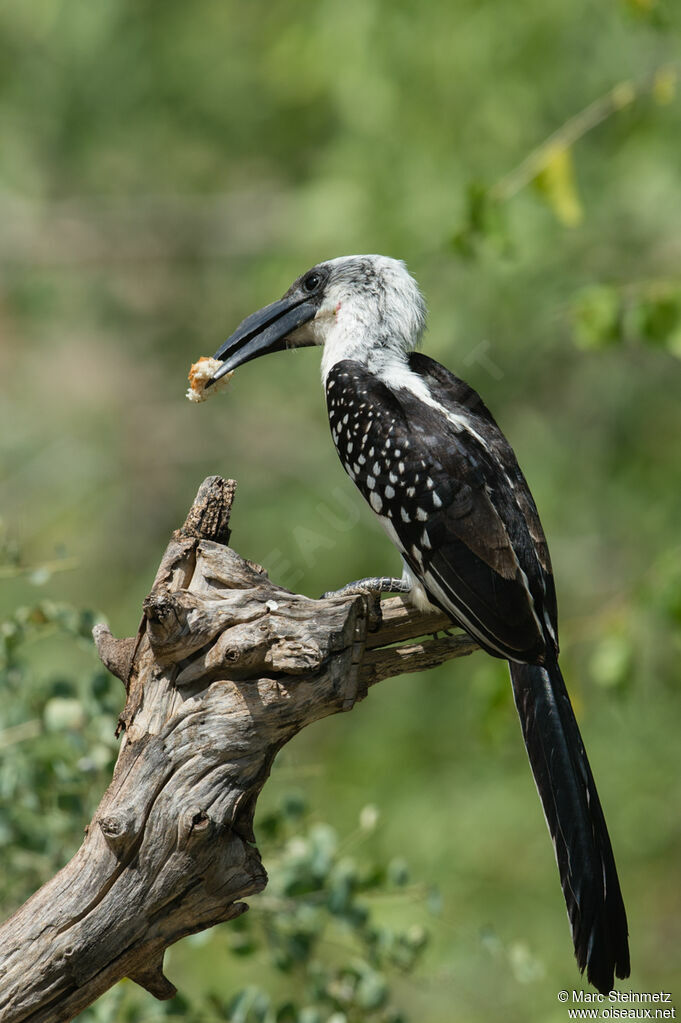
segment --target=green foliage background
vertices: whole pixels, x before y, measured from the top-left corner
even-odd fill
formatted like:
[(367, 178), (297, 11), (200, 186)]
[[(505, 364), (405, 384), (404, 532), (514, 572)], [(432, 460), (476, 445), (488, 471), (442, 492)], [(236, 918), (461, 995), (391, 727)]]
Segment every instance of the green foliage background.
[[(116, 749), (112, 734), (123, 691), (98, 667), (87, 637), (94, 613), (106, 615), (116, 635), (131, 634), (169, 532), (181, 521), (202, 477), (215, 472), (239, 479), (232, 542), (284, 584), (312, 595), (372, 571), (391, 573), (397, 560), (333, 456), (313, 350), (280, 355), (240, 370), (228, 396), (196, 408), (183, 399), (188, 365), (213, 351), (243, 316), (279, 295), (302, 270), (323, 258), (351, 252), (382, 252), (407, 259), (432, 309), (426, 350), (479, 388), (514, 445), (537, 500), (552, 549), (562, 617), (563, 662), (610, 824), (630, 918), (634, 989), (668, 989), (681, 974), (680, 586), (681, 169), (680, 8), (671, 0), (464, 0), (418, 4), (414, 0), (164, 1), (9, 0), (0, 9), (0, 510), (4, 523), (0, 577), (0, 833), (3, 907), (8, 913), (72, 854), (106, 781)], [(162, 1008), (128, 982), (102, 1001), (87, 1019), (264, 1019), (271, 1005), (312, 1002), (304, 1021), (390, 1018), (370, 970), (393, 969), (390, 1004), (417, 1021), (565, 1020), (555, 993), (578, 985), (552, 853), (524, 755), (504, 665), (478, 655), (443, 670), (384, 684), (350, 715), (321, 722), (286, 749), (262, 799), (260, 832), (279, 872), (241, 945), (226, 927), (170, 950), (166, 969), (185, 997)], [(271, 922), (293, 855), (327, 863), (310, 890), (338, 918), (338, 890), (375, 890), (336, 935), (306, 918), (316, 937), (295, 968), (272, 955)], [(312, 953), (332, 971), (347, 960), (365, 1003), (324, 1002), (309, 992)], [(385, 947), (411, 949), (406, 962), (374, 959), (361, 919), (367, 908)], [(354, 867), (341, 866), (346, 840), (353, 846)], [(229, 1001), (249, 983), (259, 987), (240, 1003)], [(309, 810), (290, 811), (292, 788)]]

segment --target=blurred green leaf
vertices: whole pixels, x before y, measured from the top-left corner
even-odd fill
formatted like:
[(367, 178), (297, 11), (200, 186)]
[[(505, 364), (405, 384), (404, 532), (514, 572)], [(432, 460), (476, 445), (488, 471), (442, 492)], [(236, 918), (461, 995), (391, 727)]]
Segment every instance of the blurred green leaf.
[(603, 637), (596, 645), (591, 657), (590, 665), (592, 676), (599, 685), (610, 688), (620, 686), (626, 681), (630, 673), (633, 661), (633, 637), (623, 633), (611, 632)]
[(469, 260), (475, 257), (480, 246), (486, 243), (502, 255), (510, 253), (511, 243), (503, 204), (492, 196), (488, 187), (478, 182), (472, 182), (467, 187), (465, 197), (465, 206), (460, 226), (452, 236), (451, 243), (454, 253)]
[(409, 870), (406, 861), (400, 857), (396, 857), (391, 859), (388, 865), (388, 877), (391, 883), (400, 886), (406, 885), (409, 881)]
[(584, 213), (577, 189), (572, 149), (562, 144), (555, 144), (548, 150), (543, 167), (534, 179), (533, 183), (537, 191), (546, 201), (559, 221), (567, 227), (574, 227), (582, 221)]
[(621, 298), (616, 288), (604, 285), (591, 285), (581, 290), (575, 297), (572, 312), (576, 343), (585, 350), (600, 349), (616, 343), (622, 339), (622, 318), (623, 314)]
[(679, 347), (681, 339), (681, 288), (677, 293), (670, 292), (659, 295), (643, 295), (635, 306), (635, 326), (642, 340), (646, 343), (654, 345), (665, 346), (672, 351)]
[(372, 970), (366, 969), (361, 976), (356, 991), (356, 999), (359, 1006), (367, 1012), (372, 1012), (385, 1005), (388, 997), (388, 987), (384, 977)]
[(60, 732), (66, 730), (81, 730), (85, 722), (85, 716), (84, 709), (80, 702), (76, 699), (60, 697), (54, 697), (46, 703), (43, 713), (45, 726), (48, 731)]
[(676, 99), (679, 73), (678, 69), (673, 67), (666, 67), (659, 70), (654, 77), (653, 92), (653, 96), (656, 102), (661, 105), (668, 105)]

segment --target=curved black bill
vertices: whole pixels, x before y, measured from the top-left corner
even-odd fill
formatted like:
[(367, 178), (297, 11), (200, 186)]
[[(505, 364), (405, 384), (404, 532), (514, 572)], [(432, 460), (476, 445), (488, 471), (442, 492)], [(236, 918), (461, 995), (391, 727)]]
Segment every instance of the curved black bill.
[(239, 366), (260, 356), (269, 353), (286, 349), (286, 337), (294, 330), (313, 318), (317, 311), (317, 305), (313, 302), (300, 297), (296, 299), (286, 298), (279, 300), (248, 316), (215, 353), (214, 358), (223, 361), (223, 365), (217, 370), (208, 386)]

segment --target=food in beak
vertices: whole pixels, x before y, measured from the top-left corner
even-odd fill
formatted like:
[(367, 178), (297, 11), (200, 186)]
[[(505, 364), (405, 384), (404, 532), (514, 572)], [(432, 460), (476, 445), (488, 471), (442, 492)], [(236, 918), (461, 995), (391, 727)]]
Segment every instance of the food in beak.
[[(213, 379), (215, 372), (223, 366), (222, 360), (211, 357), (202, 357), (191, 366), (188, 377), (190, 386), (186, 393), (188, 400), (195, 403), (201, 403), (226, 388), (234, 372), (227, 372), (217, 380)], [(208, 390), (206, 385), (213, 381), (212, 385)]]

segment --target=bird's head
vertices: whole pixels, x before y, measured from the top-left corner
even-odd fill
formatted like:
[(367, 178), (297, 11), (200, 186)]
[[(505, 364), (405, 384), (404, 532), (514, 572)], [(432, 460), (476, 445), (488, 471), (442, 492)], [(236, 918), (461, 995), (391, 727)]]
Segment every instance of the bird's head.
[(259, 356), (284, 349), (317, 345), (325, 348), (322, 364), (323, 376), (340, 359), (354, 359), (372, 366), (404, 356), (417, 346), (425, 325), (425, 304), (417, 285), (402, 261), (378, 255), (356, 255), (338, 258), (317, 264), (296, 280), (282, 298), (246, 318), (214, 355), (224, 363), (215, 374), (214, 380)]

